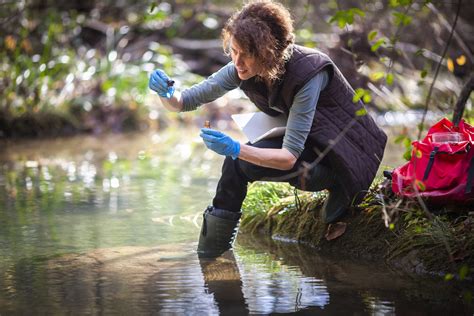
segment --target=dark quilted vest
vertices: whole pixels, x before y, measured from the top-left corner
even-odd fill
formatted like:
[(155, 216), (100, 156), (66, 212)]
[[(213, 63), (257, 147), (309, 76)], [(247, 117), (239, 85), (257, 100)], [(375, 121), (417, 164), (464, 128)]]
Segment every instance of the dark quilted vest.
[(282, 79), (269, 90), (262, 81), (255, 81), (255, 77), (242, 82), (240, 87), (255, 105), (262, 111), (273, 116), (280, 113), (272, 109), (269, 105), (277, 108), (288, 115), (295, 95), (307, 82), (323, 69), (327, 69), (330, 75), (329, 83), (321, 93), (319, 98), (313, 123), (306, 145), (314, 148), (317, 153), (322, 153), (329, 146), (333, 146), (321, 162), (331, 166), (337, 173), (344, 188), (355, 204), (359, 203), (369, 188), (376, 174), (382, 158), (387, 138), (385, 134), (368, 114), (364, 114), (364, 106), (362, 102), (353, 103), (354, 91), (337, 67), (328, 56), (317, 50), (295, 45), (292, 56), (286, 65), (286, 71)]

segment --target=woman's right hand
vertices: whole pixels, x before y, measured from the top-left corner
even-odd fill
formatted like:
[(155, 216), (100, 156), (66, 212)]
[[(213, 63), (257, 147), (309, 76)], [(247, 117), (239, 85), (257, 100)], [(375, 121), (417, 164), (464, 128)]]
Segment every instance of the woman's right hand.
[(150, 77), (149, 82), (149, 88), (154, 91), (158, 93), (159, 96), (165, 98), (170, 99), (173, 95), (175, 91), (175, 87), (173, 85), (174, 82), (170, 80), (170, 79), (166, 74), (165, 72), (159, 69), (154, 71), (153, 72)]

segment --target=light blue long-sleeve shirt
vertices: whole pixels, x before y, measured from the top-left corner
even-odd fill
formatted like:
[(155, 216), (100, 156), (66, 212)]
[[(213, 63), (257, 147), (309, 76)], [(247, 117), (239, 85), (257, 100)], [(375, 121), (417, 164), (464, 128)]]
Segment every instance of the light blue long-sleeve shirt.
[[(327, 71), (321, 71), (305, 84), (297, 93), (294, 98), (293, 103), (288, 116), (286, 130), (282, 147), (288, 149), (297, 159), (304, 149), (304, 145), (309, 134), (315, 114), (316, 107), (320, 93), (328, 85), (329, 77)], [(190, 111), (194, 110), (204, 103), (211, 102), (222, 96), (229, 91), (239, 87), (241, 80), (237, 74), (234, 64), (230, 62), (205, 80), (187, 89), (182, 92), (183, 106), (183, 111)]]

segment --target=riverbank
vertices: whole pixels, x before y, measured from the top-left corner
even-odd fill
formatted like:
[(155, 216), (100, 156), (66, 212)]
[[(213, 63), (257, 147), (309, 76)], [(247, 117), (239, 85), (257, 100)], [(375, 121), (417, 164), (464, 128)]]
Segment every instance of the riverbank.
[(351, 210), (341, 221), (347, 224), (346, 230), (340, 237), (330, 240), (325, 239), (327, 226), (319, 220), (319, 211), (325, 199), (325, 192), (315, 193), (298, 191), (298, 208), (292, 188), (283, 184), (275, 183), (254, 183), (249, 189), (248, 195), (243, 207), (244, 212), (240, 228), (241, 232), (269, 236), (273, 238), (311, 245), (320, 253), (341, 256), (341, 258), (364, 259), (386, 263), (390, 268), (420, 275), (430, 275), (442, 278), (448, 281), (454, 279), (467, 284), (471, 290), (467, 296), (471, 297), (473, 292), (474, 242), (474, 209), (466, 207), (436, 209), (433, 218), (428, 217), (420, 204), (415, 201), (401, 200), (384, 193), (380, 180), (373, 187), (360, 206)]

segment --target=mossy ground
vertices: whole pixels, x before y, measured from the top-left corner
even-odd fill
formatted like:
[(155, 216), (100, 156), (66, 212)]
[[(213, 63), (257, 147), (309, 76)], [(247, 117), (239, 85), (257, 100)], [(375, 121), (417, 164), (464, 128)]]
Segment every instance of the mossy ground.
[(351, 209), (342, 220), (347, 223), (347, 229), (341, 237), (328, 242), (324, 237), (327, 227), (319, 218), (319, 212), (326, 196), (325, 192), (315, 193), (298, 191), (298, 202), (294, 195), (293, 189), (285, 183), (252, 183), (243, 207), (244, 211), (240, 231), (294, 240), (314, 246), (322, 253), (342, 254), (347, 257), (385, 261), (389, 266), (409, 272), (443, 275), (447, 278), (455, 277), (472, 280), (474, 271), (474, 213), (472, 207), (448, 208), (427, 211), (427, 206), (412, 200), (402, 200), (386, 194), (380, 184), (373, 187), (359, 207)]

